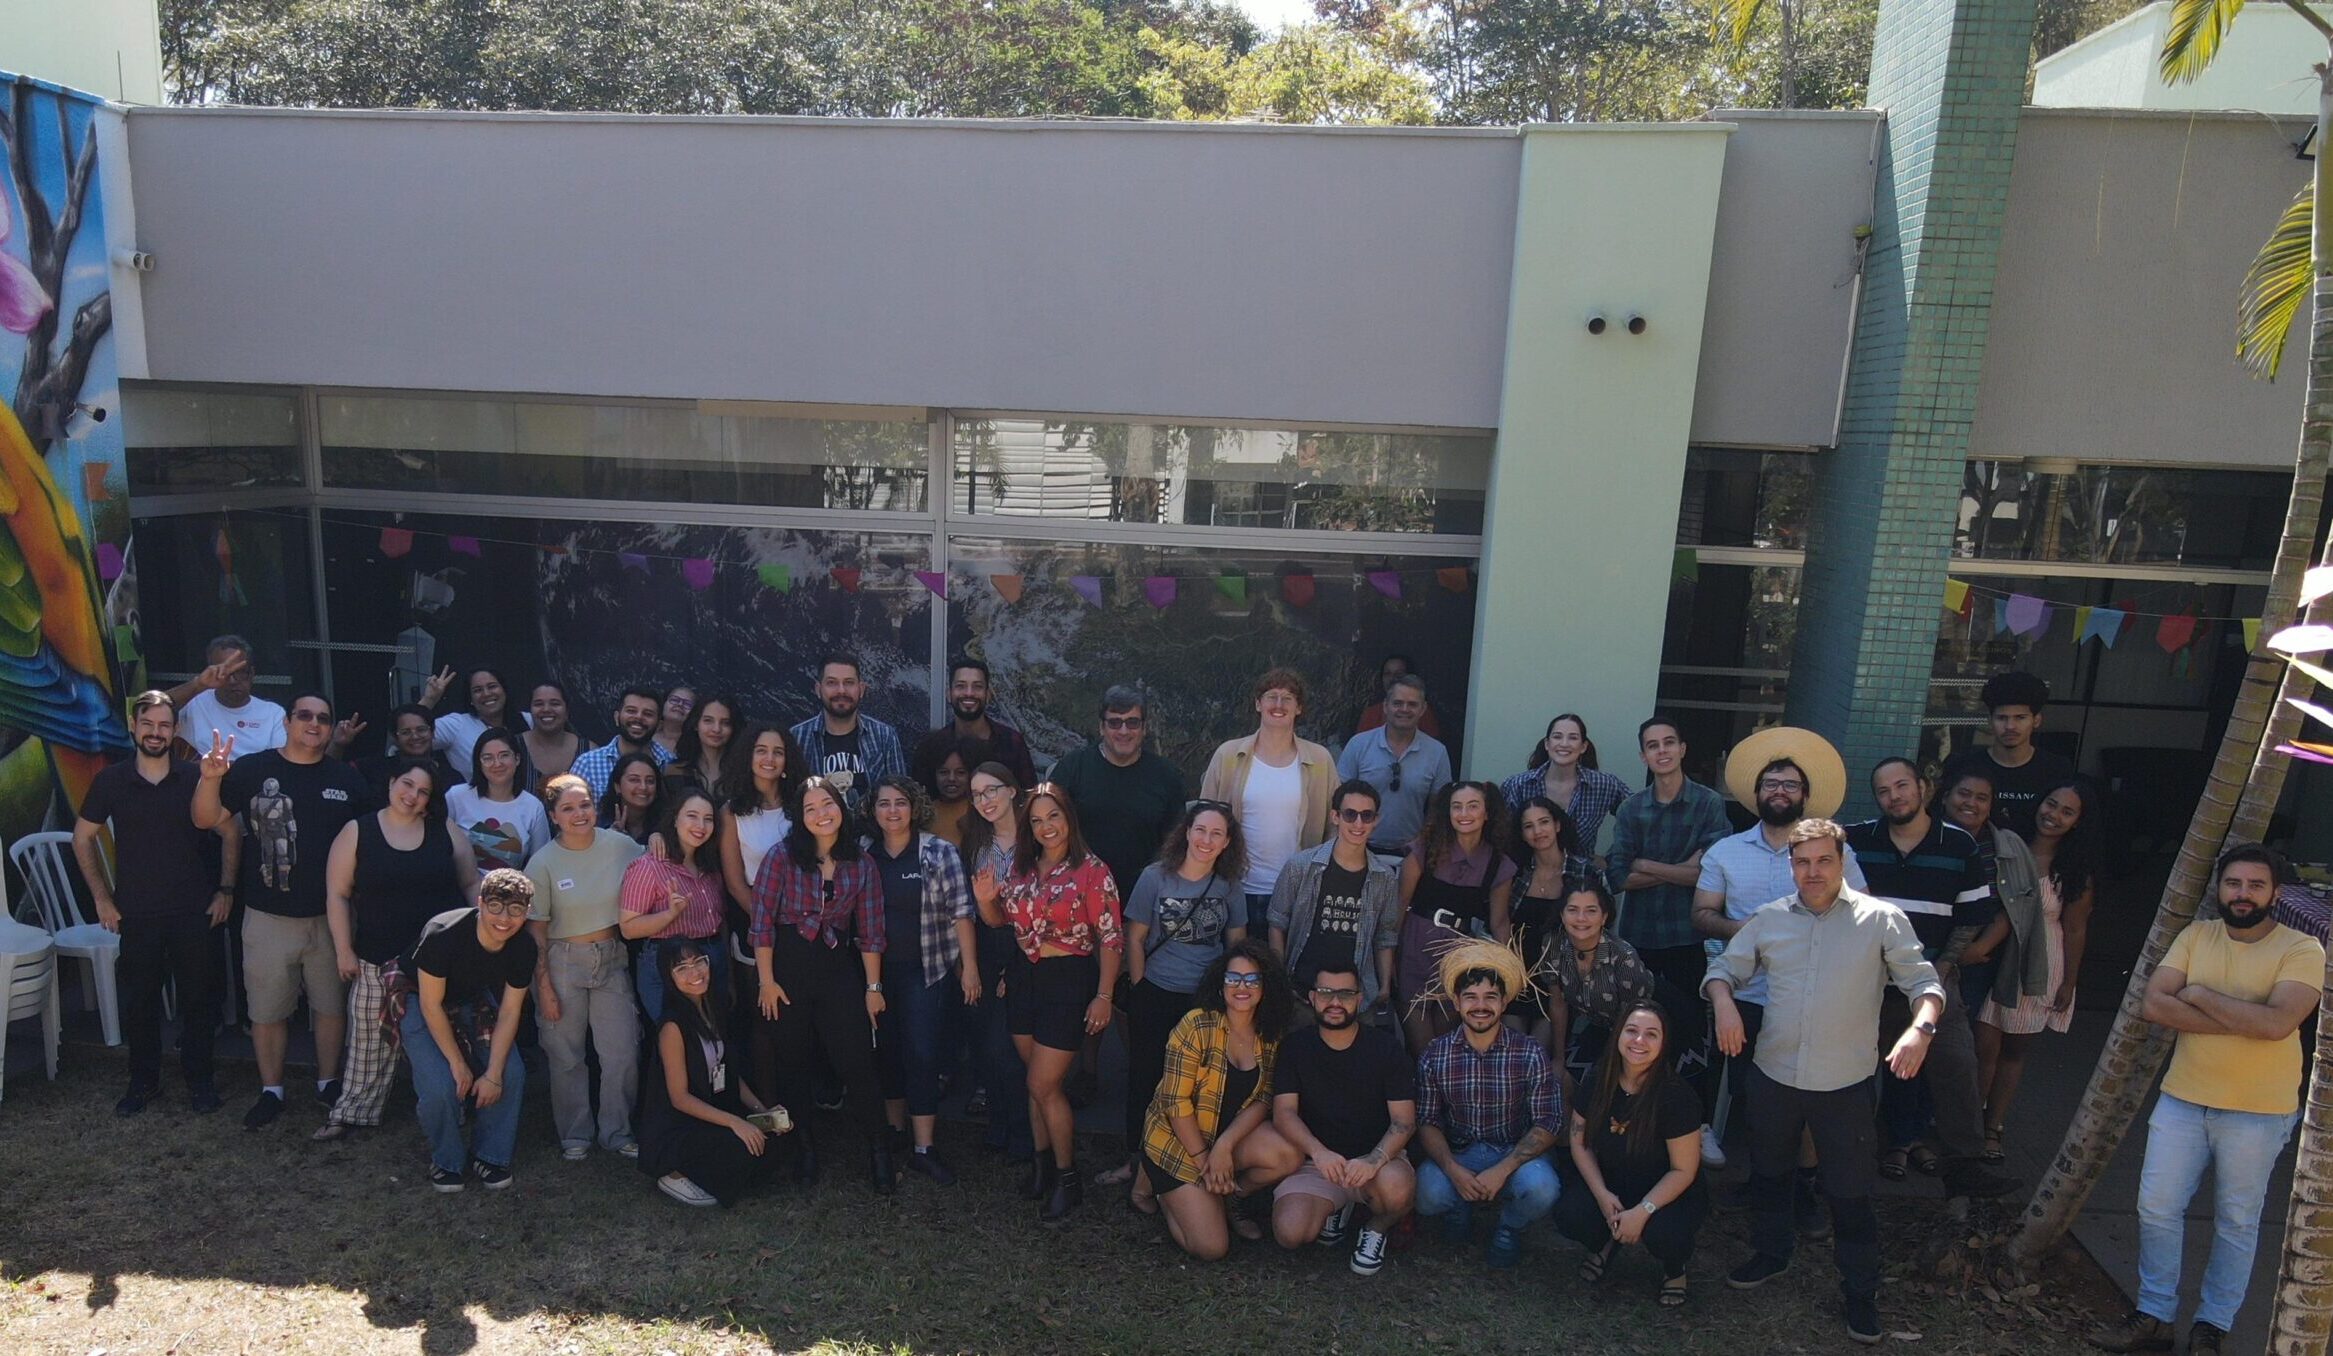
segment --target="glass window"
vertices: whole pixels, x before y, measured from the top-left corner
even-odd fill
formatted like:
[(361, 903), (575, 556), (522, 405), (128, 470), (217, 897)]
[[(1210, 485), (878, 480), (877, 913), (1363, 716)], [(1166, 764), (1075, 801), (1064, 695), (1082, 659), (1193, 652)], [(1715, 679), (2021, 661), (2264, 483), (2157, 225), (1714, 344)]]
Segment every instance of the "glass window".
[[(1255, 730), (1252, 681), (1274, 665), (1294, 668), (1310, 685), (1299, 732), (1334, 749), (1352, 734), (1363, 709), (1376, 701), (1375, 674), (1387, 653), (1403, 653), (1426, 680), (1432, 712), (1455, 759), (1464, 722), (1474, 609), (1471, 572), (1454, 591), (1437, 571), (1469, 568), (1472, 562), (1443, 556), (1383, 558), (1124, 546), (1094, 546), (957, 538), (952, 542), (950, 649), (982, 656), (993, 668), (999, 716), (1025, 730), (1040, 766), (1094, 738), (1100, 695), (1113, 683), (1135, 683), (1152, 694), (1151, 729), (1161, 748), (1196, 782), (1217, 743)], [(1174, 579), (1174, 597), (1165, 607), (1152, 606), (1145, 584), (1159, 575)], [(1398, 601), (1369, 581), (1368, 571), (1392, 571)], [(1079, 577), (1091, 578), (1098, 605), (1079, 591)]]
[(787, 417), (719, 404), (627, 406), (498, 399), (329, 396), (320, 400), (323, 476), (327, 487), (449, 493), (720, 503), (920, 512), (926, 509), (930, 427), (922, 417)]
[(303, 483), (295, 399), (291, 395), (174, 389), (127, 385), (122, 389), (122, 413), (130, 489), (133, 494), (163, 494), (194, 490), (295, 487)]
[(2062, 472), (2037, 470), (2032, 463), (1972, 461), (1965, 468), (1954, 550), (1958, 557), (2127, 564), (2173, 563), (2217, 568), (2266, 569), (2272, 564), (2291, 483), (2290, 475), (2266, 472), (2127, 466), (2085, 466)]
[(315, 638), (308, 510), (286, 509), (147, 518), (134, 522), (127, 581), (150, 683), (167, 688), (191, 678), (202, 669), (208, 640), (223, 634), (239, 634), (253, 643), (258, 694), (280, 702), (296, 689), (317, 685), (322, 675), (319, 652), (291, 644)]
[(609, 738), (612, 713), (626, 684), (691, 685), (702, 698), (718, 690), (738, 697), (749, 718), (793, 723), (814, 714), (813, 673), (822, 654), (838, 649), (857, 655), (870, 690), (862, 709), (914, 736), (928, 723), (931, 594), (912, 572), (930, 569), (929, 539), (919, 535), (424, 515), (334, 514), (324, 520), (331, 623), (335, 640), (410, 646), (408, 653), (336, 655), (335, 683), (343, 704), (370, 713), (387, 711), (437, 665), (494, 667), (514, 689), (554, 675), (568, 686), (575, 725), (596, 742)]
[(1681, 504), (1678, 543), (1686, 545), (1799, 549), (1805, 545), (1815, 463), (1814, 454), (1690, 448)]
[[(1801, 572), (1797, 567), (1725, 565), (1704, 562), (1672, 579), (1659, 688), (1660, 706), (1678, 718), (1688, 745), (1688, 774), (1706, 782), (1716, 776), (1725, 752), (1759, 725), (1776, 723), (1783, 713), (1797, 612)], [(1623, 778), (1635, 777), (1634, 760), (1625, 758), (1628, 741), (1619, 741)]]
[(1492, 442), (1490, 436), (1246, 429), (1160, 423), (1120, 423), (1032, 418), (960, 419), (954, 432), (953, 513), (1035, 515), (1170, 524), (1462, 534), (1481, 533)]

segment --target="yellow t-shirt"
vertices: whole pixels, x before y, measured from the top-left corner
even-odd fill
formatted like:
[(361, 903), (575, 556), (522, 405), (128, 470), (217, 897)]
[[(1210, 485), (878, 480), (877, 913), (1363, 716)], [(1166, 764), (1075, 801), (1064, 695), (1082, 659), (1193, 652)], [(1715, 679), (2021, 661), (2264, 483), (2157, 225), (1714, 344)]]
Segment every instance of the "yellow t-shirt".
[[(2297, 1031), (2275, 1042), (2239, 1036), (2179, 1032), (2162, 1091), (2191, 1103), (2216, 1109), (2287, 1115), (2298, 1110), (2302, 1059)], [(2185, 973), (2189, 981), (2242, 1001), (2264, 1003), (2279, 982), (2292, 981), (2320, 990), (2327, 962), (2324, 949), (2314, 938), (2280, 924), (2255, 942), (2231, 940), (2224, 922), (2215, 920), (2191, 925), (2174, 940), (2162, 964)]]

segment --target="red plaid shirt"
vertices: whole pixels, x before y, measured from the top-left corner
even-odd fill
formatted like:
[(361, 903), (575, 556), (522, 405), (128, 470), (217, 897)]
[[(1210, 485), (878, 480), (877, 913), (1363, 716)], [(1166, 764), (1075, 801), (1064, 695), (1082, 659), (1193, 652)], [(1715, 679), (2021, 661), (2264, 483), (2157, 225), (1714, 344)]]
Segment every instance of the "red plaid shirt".
[(764, 860), (754, 882), (755, 901), (749, 933), (750, 944), (756, 948), (773, 945), (777, 926), (790, 927), (806, 940), (821, 941), (831, 949), (851, 939), (859, 951), (879, 954), (885, 950), (886, 938), (883, 889), (878, 868), (870, 858), (835, 862), (831, 892), (817, 869), (796, 867), (784, 843), (779, 843)]

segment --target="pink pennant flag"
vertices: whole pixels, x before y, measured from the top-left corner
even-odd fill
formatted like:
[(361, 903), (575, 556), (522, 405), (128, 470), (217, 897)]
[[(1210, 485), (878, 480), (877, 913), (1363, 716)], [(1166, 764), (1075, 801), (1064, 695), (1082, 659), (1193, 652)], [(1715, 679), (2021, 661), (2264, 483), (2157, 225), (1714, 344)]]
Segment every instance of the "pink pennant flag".
[(715, 576), (715, 563), (709, 558), (687, 558), (682, 563), (682, 576), (692, 589), (699, 591), (707, 590), (712, 584)]
[(100, 542), (96, 548), (96, 568), (101, 581), (110, 582), (120, 577), (124, 570), (124, 560), (118, 547), (110, 542)]
[(406, 556), (411, 550), (414, 540), (414, 534), (411, 530), (397, 527), (383, 527), (380, 534), (379, 549), (386, 558), (397, 559)]
[(1101, 580), (1095, 576), (1078, 575), (1071, 578), (1070, 582), (1074, 590), (1088, 603), (1095, 606), (1100, 606), (1102, 602), (1101, 589)]
[(1144, 585), (1145, 598), (1154, 609), (1162, 609), (1171, 605), (1177, 597), (1177, 580), (1171, 576), (1155, 575), (1147, 578)]
[(1402, 596), (1402, 585), (1398, 571), (1380, 570), (1367, 572), (1367, 579), (1370, 585), (1383, 595), (1398, 602)]
[(941, 572), (924, 570), (914, 571), (916, 578), (934, 595), (945, 598), (945, 577)]
[(618, 552), (618, 559), (623, 568), (646, 573), (649, 569), (649, 562), (646, 555), (632, 552)]
[(2027, 594), (2013, 594), (2008, 601), (2007, 614), (2008, 629), (2013, 633), (2021, 636), (2038, 633), (2047, 627), (2050, 609), (2042, 599)]
[(449, 549), (452, 553), (476, 558), (481, 556), (480, 540), (474, 536), (455, 535), (448, 538)]

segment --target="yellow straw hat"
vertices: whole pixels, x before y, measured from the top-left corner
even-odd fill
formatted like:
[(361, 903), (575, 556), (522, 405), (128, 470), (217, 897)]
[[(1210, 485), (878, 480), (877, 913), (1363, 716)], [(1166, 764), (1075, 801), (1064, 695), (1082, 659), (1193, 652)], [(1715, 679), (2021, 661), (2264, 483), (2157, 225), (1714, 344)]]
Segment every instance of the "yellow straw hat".
[(1762, 770), (1776, 760), (1788, 759), (1804, 772), (1809, 784), (1804, 812), (1806, 818), (1827, 818), (1835, 814), (1843, 802), (1846, 789), (1846, 771), (1839, 752), (1819, 734), (1800, 727), (1778, 726), (1758, 730), (1737, 744), (1727, 758), (1724, 775), (1728, 794), (1739, 804), (1755, 815), (1759, 810), (1755, 784)]

